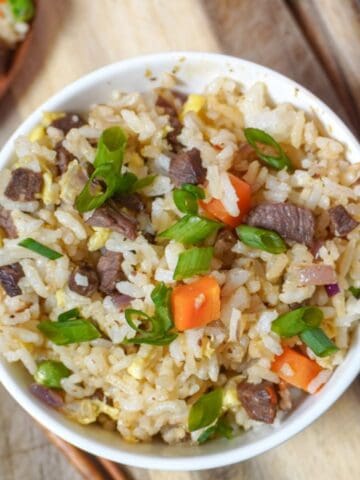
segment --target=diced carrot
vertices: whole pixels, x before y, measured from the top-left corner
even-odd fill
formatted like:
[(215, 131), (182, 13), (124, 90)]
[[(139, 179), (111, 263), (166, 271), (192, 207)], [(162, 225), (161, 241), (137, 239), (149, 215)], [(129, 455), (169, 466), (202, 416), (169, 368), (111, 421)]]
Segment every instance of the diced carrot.
[(205, 276), (190, 284), (185, 284), (175, 287), (172, 293), (171, 299), (172, 311), (175, 325), (178, 330), (182, 331), (194, 328), (198, 328), (220, 318), (220, 286), (213, 277)]
[(213, 198), (207, 203), (200, 200), (199, 204), (211, 218), (214, 218), (234, 228), (238, 226), (250, 209), (251, 191), (249, 184), (248, 184), (236, 176), (229, 173), (230, 180), (236, 192), (238, 199), (238, 205), (240, 213), (237, 217), (232, 216), (228, 213), (220, 200)]
[(289, 347), (285, 347), (283, 352), (280, 356), (276, 356), (274, 362), (272, 363), (271, 370), (277, 374), (279, 378), (296, 387), (308, 391), (308, 386), (313, 379), (323, 370), (315, 361), (296, 351)]

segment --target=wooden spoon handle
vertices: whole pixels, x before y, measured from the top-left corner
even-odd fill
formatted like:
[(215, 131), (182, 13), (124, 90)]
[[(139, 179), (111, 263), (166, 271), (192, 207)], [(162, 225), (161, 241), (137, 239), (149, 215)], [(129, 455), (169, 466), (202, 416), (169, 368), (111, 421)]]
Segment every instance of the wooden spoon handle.
[(82, 475), (84, 479), (89, 480), (108, 480), (107, 478), (97, 467), (90, 459), (90, 458), (87, 454), (75, 447), (69, 444), (52, 433), (45, 429), (44, 428), (44, 432), (48, 439), (62, 452), (78, 471)]

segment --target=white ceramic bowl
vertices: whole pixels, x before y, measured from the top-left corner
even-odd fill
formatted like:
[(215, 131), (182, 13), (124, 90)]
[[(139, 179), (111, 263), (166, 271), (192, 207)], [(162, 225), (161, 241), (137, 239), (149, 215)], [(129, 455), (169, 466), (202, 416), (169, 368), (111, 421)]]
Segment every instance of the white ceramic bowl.
[[(4, 386), (19, 404), (40, 423), (65, 440), (89, 452), (124, 464), (152, 469), (173, 470), (197, 470), (223, 466), (245, 460), (268, 450), (287, 440), (310, 424), (329, 408), (351, 383), (359, 371), (360, 359), (360, 336), (358, 331), (344, 362), (338, 367), (328, 383), (319, 393), (302, 400), (293, 412), (289, 413), (279, 427), (265, 426), (257, 431), (251, 431), (230, 441), (221, 439), (201, 446), (170, 446), (159, 443), (147, 444), (129, 444), (120, 439), (120, 435), (102, 430), (95, 426), (82, 426), (74, 423), (55, 411), (47, 408), (27, 391), (31, 380), (21, 365), (9, 364), (5, 360), (0, 360), (0, 379)], [(68, 86), (40, 107), (23, 123), (9, 140), (0, 154), (0, 169), (12, 161), (14, 140), (17, 136), (28, 133), (41, 119), (43, 111), (69, 110), (74, 111), (87, 110), (91, 103), (105, 101), (116, 88), (129, 91), (140, 91), (154, 87), (157, 83), (146, 76), (144, 72), (150, 68), (153, 78), (178, 66), (177, 76), (183, 81), (182, 89), (191, 92), (200, 92), (210, 81), (219, 76), (231, 76), (247, 87), (259, 80), (266, 82), (270, 95), (275, 102), (288, 102), (318, 117), (330, 134), (347, 146), (348, 159), (352, 162), (359, 161), (360, 153), (357, 141), (341, 120), (315, 96), (291, 80), (271, 70), (247, 61), (222, 55), (198, 53), (165, 53), (127, 60), (98, 70)]]

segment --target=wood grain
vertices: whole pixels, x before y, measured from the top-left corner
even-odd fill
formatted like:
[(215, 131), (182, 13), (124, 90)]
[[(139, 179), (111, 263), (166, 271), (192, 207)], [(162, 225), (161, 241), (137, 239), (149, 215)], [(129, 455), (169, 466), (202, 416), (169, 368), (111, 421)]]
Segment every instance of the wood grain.
[(340, 2), (336, 0), (288, 0), (288, 5), (312, 48), (315, 55), (327, 74), (341, 102), (356, 133), (360, 133), (360, 86), (359, 81), (360, 59), (360, 9), (358, 0), (344, 0)]
[[(359, 72), (359, 39), (358, 20), (352, 18), (352, 12), (359, 12), (353, 0), (301, 0), (297, 3), (308, 13), (303, 22), (318, 26), (332, 38), (321, 35), (321, 48), (312, 40), (285, 1), (279, 0), (140, 0), (61, 0), (40, 0), (40, 9), (35, 24), (33, 53), (25, 62), (22, 72), (6, 97), (0, 103), (0, 146), (20, 122), (37, 106), (66, 84), (86, 73), (110, 62), (136, 55), (158, 51), (179, 50), (221, 51), (246, 58), (274, 68), (307, 86), (321, 97), (349, 122), (355, 120), (344, 99), (339, 97), (339, 88), (327, 65), (331, 64), (339, 76), (338, 85), (345, 81), (357, 110), (360, 104), (358, 76)], [(185, 473), (156, 472), (133, 468), (129, 469), (135, 480), (307, 480), (312, 477), (321, 480), (344, 480), (360, 478), (360, 408), (360, 380), (356, 381), (341, 399), (312, 426), (285, 444), (256, 458), (232, 467), (203, 472)], [(39, 428), (10, 398), (0, 386), (0, 480), (80, 480), (81, 476), (48, 441)]]
[[(203, 3), (212, 21), (214, 31), (224, 52), (256, 62), (272, 68), (299, 82), (321, 98), (350, 124), (350, 117), (343, 105), (318, 59), (291, 12), (282, 0), (221, 0), (204, 0)], [(310, 0), (300, 0), (298, 5), (311, 6), (319, 2)], [(343, 5), (349, 0), (330, 0), (330, 2)], [(357, 71), (360, 67), (358, 62)]]

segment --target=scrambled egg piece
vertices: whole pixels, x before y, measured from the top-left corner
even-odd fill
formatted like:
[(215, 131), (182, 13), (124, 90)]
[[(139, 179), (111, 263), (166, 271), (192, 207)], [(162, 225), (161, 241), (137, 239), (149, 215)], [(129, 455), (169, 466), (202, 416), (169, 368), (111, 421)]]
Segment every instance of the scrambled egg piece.
[(54, 121), (65, 116), (65, 113), (63, 112), (43, 112), (43, 114), (42, 125), (46, 128)]
[(29, 139), (32, 143), (37, 142), (43, 138), (45, 137), (46, 133), (45, 129), (42, 125), (38, 125), (32, 130), (28, 136)]
[(188, 98), (183, 107), (181, 114), (181, 118), (183, 119), (186, 114), (187, 113), (191, 111), (198, 113), (204, 106), (206, 102), (205, 96), (197, 94), (189, 94)]
[(58, 196), (57, 192), (53, 190), (53, 177), (48, 171), (43, 174), (43, 183), (42, 198), (45, 205), (49, 205), (56, 204), (58, 200)]
[(57, 305), (57, 306), (61, 308), (65, 307), (66, 304), (65, 299), (65, 294), (64, 290), (60, 289), (58, 290), (57, 290), (55, 294)]
[(95, 251), (105, 246), (106, 242), (110, 236), (111, 230), (106, 228), (98, 227), (93, 227), (94, 232), (90, 237), (88, 243), (88, 250), (91, 251)]
[(202, 346), (202, 353), (206, 358), (210, 359), (212, 355), (215, 351), (211, 344), (211, 340), (207, 337), (204, 337), (201, 342), (202, 342), (201, 348)]
[(138, 380), (140, 380), (144, 377), (145, 369), (145, 363), (144, 358), (139, 357), (134, 359), (127, 369), (128, 373), (133, 377)]
[(109, 416), (112, 420), (117, 420), (119, 412), (118, 408), (114, 408), (99, 400), (95, 400), (86, 399), (78, 402), (73, 402), (68, 411), (67, 412), (70, 418), (74, 419), (78, 422), (82, 424), (89, 424), (95, 422), (100, 414), (101, 412)]
[(28, 136), (29, 140), (34, 143), (39, 141), (43, 139), (46, 135), (46, 129), (53, 121), (63, 117), (66, 114), (63, 112), (43, 112), (43, 117), (41, 123), (42, 124), (37, 125), (30, 133)]
[(223, 407), (226, 411), (240, 404), (240, 402), (238, 398), (236, 388), (234, 387), (230, 387), (232, 388), (226, 388), (224, 389), (223, 402)]

